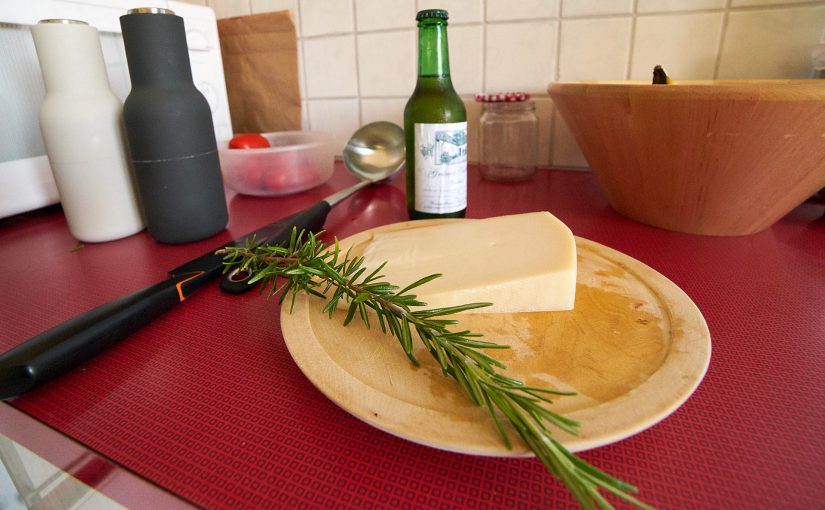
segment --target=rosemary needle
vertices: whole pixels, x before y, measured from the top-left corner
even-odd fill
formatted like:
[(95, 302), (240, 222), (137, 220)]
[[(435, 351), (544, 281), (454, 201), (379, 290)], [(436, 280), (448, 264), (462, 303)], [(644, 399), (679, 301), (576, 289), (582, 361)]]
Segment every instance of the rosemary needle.
[(653, 508), (633, 497), (637, 488), (613, 477), (575, 456), (553, 437), (551, 426), (575, 434), (579, 424), (548, 409), (546, 405), (552, 403), (551, 396), (568, 395), (572, 393), (526, 385), (501, 373), (506, 366), (480, 349), (500, 349), (509, 347), (480, 339), (480, 334), (464, 330), (452, 331), (457, 321), (448, 317), (460, 312), (485, 307), (492, 303), (472, 303), (430, 310), (410, 292), (441, 275), (426, 276), (402, 289), (383, 280), (380, 273), (386, 263), (371, 269), (364, 266), (364, 258), (341, 252), (337, 240), (331, 247), (319, 239), (319, 234), (293, 231), (289, 244), (285, 246), (257, 245), (253, 242), (243, 247), (228, 247), (221, 250), (226, 268), (237, 267), (253, 273), (250, 283), (261, 283), (261, 291), (277, 297), (281, 303), (290, 297), (290, 306), (294, 305), (296, 295), (302, 292), (327, 300), (322, 310), (330, 316), (341, 306), (346, 309), (344, 326), (358, 318), (370, 328), (376, 320), (379, 328), (396, 339), (412, 364), (419, 364), (413, 353), (414, 337), (418, 338), (439, 365), (443, 374), (455, 380), (470, 401), (489, 410), (496, 428), (506, 446), (512, 447), (501, 417), (510, 423), (524, 442), (552, 474), (567, 486), (583, 509), (613, 508), (601, 492), (607, 492), (640, 508)]

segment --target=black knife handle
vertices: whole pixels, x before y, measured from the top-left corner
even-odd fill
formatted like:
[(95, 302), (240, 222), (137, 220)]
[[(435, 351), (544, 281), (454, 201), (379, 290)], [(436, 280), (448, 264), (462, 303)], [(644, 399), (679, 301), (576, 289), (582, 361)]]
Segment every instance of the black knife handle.
[[(261, 233), (261, 238), (255, 240), (259, 244), (274, 245), (288, 245), (293, 228), (297, 229), (298, 233), (302, 231), (309, 232), (317, 232), (321, 230), (331, 209), (330, 205), (327, 201), (323, 200), (314, 205), (282, 219), (268, 227), (266, 231)], [(251, 274), (232, 271), (222, 278), (220, 285), (222, 291), (233, 294), (241, 294), (255, 287), (248, 283)]]
[(18, 345), (0, 356), (0, 399), (7, 399), (18, 395), (73, 368), (115, 344), (183, 301), (205, 283), (220, 274), (220, 268), (210, 271), (181, 274), (162, 282), (106, 303), (60, 324)]

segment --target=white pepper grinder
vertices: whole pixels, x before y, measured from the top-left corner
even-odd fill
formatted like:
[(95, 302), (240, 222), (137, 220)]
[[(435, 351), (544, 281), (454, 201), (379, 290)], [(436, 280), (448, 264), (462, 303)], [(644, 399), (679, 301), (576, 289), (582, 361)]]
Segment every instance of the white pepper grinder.
[(144, 224), (131, 172), (130, 161), (124, 135), (121, 102), (110, 89), (100, 42), (98, 30), (82, 21), (63, 19), (46, 19), (31, 28), (45, 86), (46, 95), (39, 112), (40, 129), (69, 229), (73, 236), (82, 242), (101, 242), (122, 238), (143, 230)]

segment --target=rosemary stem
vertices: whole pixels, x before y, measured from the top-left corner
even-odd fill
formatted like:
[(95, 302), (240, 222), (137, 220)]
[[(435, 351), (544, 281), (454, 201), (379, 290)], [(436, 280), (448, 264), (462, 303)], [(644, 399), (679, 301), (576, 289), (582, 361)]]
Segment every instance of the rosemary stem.
[[(327, 299), (324, 309), (331, 317), (342, 301), (346, 306), (345, 326), (357, 316), (370, 328), (370, 315), (378, 318), (381, 329), (397, 339), (411, 363), (419, 364), (413, 354), (413, 330), (445, 374), (455, 380), (470, 401), (489, 410), (495, 426), (508, 448), (512, 445), (499, 417), (504, 416), (549, 472), (565, 484), (582, 508), (613, 508), (599, 491), (603, 490), (640, 508), (652, 508), (630, 495), (636, 488), (610, 476), (572, 454), (551, 435), (549, 424), (574, 434), (579, 423), (549, 411), (545, 406), (551, 403), (542, 393), (569, 395), (573, 393), (530, 386), (499, 373), (506, 366), (480, 349), (507, 347), (478, 340), (479, 334), (468, 331), (452, 331), (447, 327), (457, 322), (440, 317), (484, 306), (490, 303), (472, 303), (449, 308), (412, 310), (426, 305), (409, 292), (439, 276), (427, 276), (402, 289), (381, 280), (380, 267), (368, 272), (363, 257), (351, 257), (349, 251), (341, 258), (337, 242), (331, 247), (320, 241), (317, 234), (309, 233), (306, 238), (294, 230), (288, 247), (262, 246), (228, 247), (217, 252), (225, 256), (226, 270), (235, 265), (253, 272), (251, 280), (271, 289), (270, 296), (279, 293), (281, 303), (289, 293), (294, 303), (296, 293), (303, 292)], [(278, 278), (287, 280), (278, 287)]]

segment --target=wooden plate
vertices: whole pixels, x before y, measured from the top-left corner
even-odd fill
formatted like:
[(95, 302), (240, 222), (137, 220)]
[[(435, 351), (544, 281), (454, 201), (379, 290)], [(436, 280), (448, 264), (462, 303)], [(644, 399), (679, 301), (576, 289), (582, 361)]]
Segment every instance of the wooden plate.
[[(631, 257), (594, 242), (577, 237), (578, 257), (577, 293), (574, 311), (503, 314), (461, 314), (461, 327), (485, 334), (485, 339), (512, 346), (510, 350), (494, 350), (491, 354), (507, 364), (507, 374), (531, 384), (577, 391), (577, 396), (558, 397), (552, 409), (582, 423), (578, 437), (559, 431), (557, 437), (572, 451), (581, 451), (617, 441), (644, 430), (670, 415), (689, 397), (701, 381), (709, 363), (711, 348), (710, 336), (703, 316), (687, 295), (661, 274)], [(349, 413), (386, 432), (428, 446), (469, 454), (500, 456), (529, 456), (532, 452), (512, 433), (513, 449), (504, 447), (487, 409), (470, 404), (455, 382), (442, 376), (439, 368), (420, 343), (414, 352), (421, 366), (411, 366), (395, 338), (383, 334), (375, 321), (372, 330), (355, 321), (343, 328), (343, 310), (330, 318), (322, 312), (322, 300), (299, 295), (291, 314), (288, 306), (282, 307), (281, 324), (287, 347), (300, 369), (321, 392)], [(362, 232), (341, 242), (342, 246), (352, 246), (354, 255), (360, 253), (375, 231), (412, 228), (410, 221)]]

